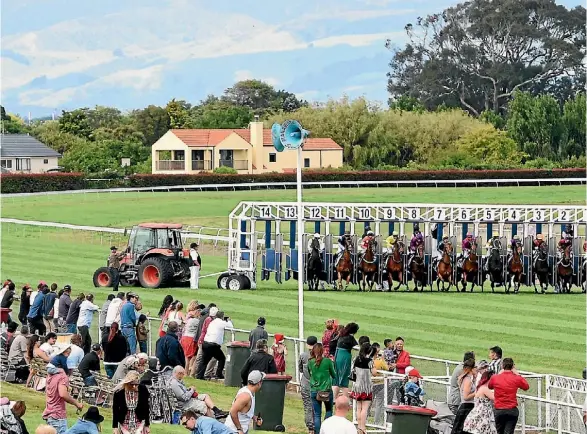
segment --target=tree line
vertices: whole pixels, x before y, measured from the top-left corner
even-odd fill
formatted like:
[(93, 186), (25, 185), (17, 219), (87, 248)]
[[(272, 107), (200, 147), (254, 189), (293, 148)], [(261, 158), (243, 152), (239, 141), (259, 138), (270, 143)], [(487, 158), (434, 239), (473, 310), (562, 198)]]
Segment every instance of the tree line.
[[(316, 137), (331, 137), (344, 148), (345, 169), (450, 168), (489, 169), (520, 167), (585, 167), (585, 67), (586, 43), (583, 6), (567, 9), (551, 0), (472, 0), (417, 20), (404, 26), (409, 41), (400, 49), (387, 40), (387, 46), (392, 52), (387, 88), (390, 96), (387, 107), (364, 98), (331, 100), (310, 105), (287, 90), (279, 90), (259, 80), (241, 81), (226, 89), (221, 96), (210, 95), (198, 104), (172, 99), (163, 107), (153, 105), (126, 113), (112, 107), (99, 106), (66, 111), (55, 121), (45, 120), (26, 125), (18, 116), (7, 114), (2, 107), (2, 132), (27, 132), (63, 154), (62, 164), (66, 170), (88, 173), (150, 173), (150, 146), (171, 128), (243, 128), (257, 116), (268, 126), (294, 117)], [(131, 167), (120, 168), (120, 159), (131, 158)]]

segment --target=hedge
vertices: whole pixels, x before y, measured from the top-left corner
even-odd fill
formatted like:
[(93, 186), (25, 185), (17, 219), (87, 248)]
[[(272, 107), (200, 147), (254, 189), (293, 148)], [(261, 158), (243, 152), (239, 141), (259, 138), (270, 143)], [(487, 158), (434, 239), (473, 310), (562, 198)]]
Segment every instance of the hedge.
[(11, 174), (2, 174), (0, 177), (0, 191), (5, 194), (12, 193), (27, 193), (45, 191), (53, 191), (76, 190), (87, 188), (88, 183), (85, 179), (85, 175), (81, 173), (58, 173), (28, 174), (23, 173)]
[[(583, 167), (569, 169), (523, 169), (501, 170), (459, 170), (427, 171), (413, 170), (348, 172), (336, 171), (304, 171), (303, 180), (307, 182), (346, 181), (402, 181), (441, 180), (530, 179), (569, 178), (586, 177), (586, 171)], [(156, 175), (158, 174), (135, 175), (125, 179), (117, 180), (106, 185), (102, 184), (102, 188), (125, 187), (147, 187), (185, 185), (257, 183), (272, 183), (295, 182), (296, 176), (291, 173), (272, 173), (245, 175), (230, 174), (198, 173), (200, 174)], [(85, 179), (83, 174), (75, 173), (54, 173), (50, 174), (4, 174), (0, 176), (1, 188), (1, 193), (24, 193), (28, 192), (74, 190), (88, 188), (98, 188), (97, 184)]]
[[(303, 171), (303, 181), (307, 182), (334, 181), (396, 181), (441, 180), (488, 179), (535, 179), (586, 177), (586, 170), (582, 168), (574, 168), (572, 169), (524, 169), (502, 170), (455, 170), (433, 171), (410, 171), (406, 170), (390, 171), (368, 171), (364, 172), (354, 171), (349, 172), (333, 171)], [(295, 182), (297, 175), (290, 173), (271, 173), (248, 175), (238, 175), (204, 173), (191, 175), (136, 175), (129, 178), (130, 186), (137, 187), (143, 187), (208, 184), (265, 183)]]

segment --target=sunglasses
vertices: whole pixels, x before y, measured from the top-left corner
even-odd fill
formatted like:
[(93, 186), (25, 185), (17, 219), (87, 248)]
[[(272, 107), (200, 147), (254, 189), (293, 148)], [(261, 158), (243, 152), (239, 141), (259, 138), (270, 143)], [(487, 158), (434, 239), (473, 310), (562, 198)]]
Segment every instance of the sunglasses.
[(186, 427), (189, 419), (182, 419), (181, 421), (181, 425), (185, 427), (185, 425)]

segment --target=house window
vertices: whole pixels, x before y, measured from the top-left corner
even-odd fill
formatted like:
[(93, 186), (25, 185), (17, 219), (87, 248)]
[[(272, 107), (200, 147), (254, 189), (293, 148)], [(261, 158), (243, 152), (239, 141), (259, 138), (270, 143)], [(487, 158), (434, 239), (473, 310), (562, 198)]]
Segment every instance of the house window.
[(195, 161), (199, 161), (204, 160), (204, 151), (202, 150), (192, 150), (192, 160)]
[(48, 159), (44, 159), (43, 162), (43, 164), (48, 164), (49, 162), (49, 160)]
[(0, 167), (6, 169), (12, 169), (12, 160), (8, 160), (2, 159), (4, 160), (0, 160)]
[(275, 163), (276, 161), (276, 155), (278, 154), (274, 153), (270, 153), (269, 156), (269, 162), (271, 163)]
[(309, 168), (310, 166), (310, 160), (309, 158), (305, 158), (304, 161), (304, 168)]
[(16, 159), (16, 170), (19, 171), (30, 171), (31, 167), (31, 162), (30, 158), (23, 158), (19, 159)]
[(185, 152), (182, 150), (177, 150), (179, 151), (175, 151), (175, 160), (178, 161), (184, 161), (185, 159)]

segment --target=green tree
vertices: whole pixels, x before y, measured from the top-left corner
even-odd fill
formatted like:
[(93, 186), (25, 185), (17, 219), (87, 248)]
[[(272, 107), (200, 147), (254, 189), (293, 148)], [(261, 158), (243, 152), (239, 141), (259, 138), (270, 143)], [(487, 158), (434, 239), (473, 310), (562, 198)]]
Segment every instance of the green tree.
[(161, 107), (153, 105), (150, 105), (142, 110), (134, 110), (131, 114), (132, 123), (136, 130), (142, 134), (144, 138), (143, 143), (147, 146), (151, 146), (170, 129), (170, 120), (167, 111)]
[(166, 109), (170, 122), (170, 128), (177, 128), (181, 129), (186, 128), (192, 128), (193, 122), (190, 116), (191, 105), (184, 100), (176, 101), (175, 98), (168, 102)]
[(89, 108), (81, 108), (71, 111), (67, 111), (63, 110), (58, 122), (60, 130), (63, 132), (69, 133), (87, 139), (91, 138), (92, 132), (92, 128), (89, 123), (88, 116)]
[(411, 111), (420, 112), (425, 111), (425, 107), (421, 104), (419, 100), (413, 97), (406, 95), (402, 95), (397, 98), (389, 100), (389, 105), (390, 109), (394, 110), (405, 111)]
[(89, 140), (61, 130), (59, 121), (47, 121), (34, 126), (31, 130), (31, 134), (40, 141), (56, 151), (62, 154), (73, 148), (85, 146), (88, 141)]
[(245, 128), (253, 119), (253, 113), (251, 109), (244, 106), (240, 106), (224, 101), (215, 101), (199, 106), (193, 110), (193, 128)]
[(532, 158), (542, 157), (551, 158), (556, 158), (559, 153), (559, 148), (565, 131), (559, 104), (553, 97), (546, 95), (534, 97), (527, 92), (516, 92), (513, 99), (508, 106), (507, 125), (508, 134), (517, 142), (521, 149)]
[(506, 132), (497, 130), (492, 125), (483, 125), (460, 138), (455, 145), (458, 151), (463, 154), (476, 161), (482, 162), (487, 164), (506, 167), (520, 165), (527, 154), (519, 151), (516, 142), (508, 136)]
[[(388, 89), (392, 97), (406, 95), (417, 98), (428, 108), (434, 108), (443, 103), (450, 107), (461, 107), (477, 116), (485, 109), (501, 114), (516, 90), (543, 89), (553, 93), (563, 81), (577, 90), (585, 87), (585, 75), (582, 63), (586, 50), (585, 9), (579, 6), (569, 10), (551, 0), (472, 0), (449, 8), (440, 13), (418, 18), (415, 24), (408, 24), (405, 28), (410, 42), (403, 48), (395, 50), (388, 75)], [(563, 76), (578, 79), (564, 81)], [(392, 42), (387, 41), (388, 48), (393, 49)]]
[(288, 91), (282, 90), (277, 91), (274, 87), (260, 80), (245, 80), (236, 83), (231, 87), (227, 88), (224, 93), (222, 99), (235, 105), (250, 108), (254, 114), (262, 116), (276, 112), (282, 111), (287, 112), (292, 112), (304, 106), (307, 106), (307, 102), (298, 100), (296, 96)]
[(92, 130), (96, 130), (100, 128), (113, 129), (117, 128), (122, 123), (124, 119), (121, 111), (116, 108), (96, 105), (94, 109), (91, 109), (86, 112), (87, 120), (89, 125)]
[(586, 107), (586, 99), (585, 92), (577, 95), (572, 99), (566, 101), (563, 107), (562, 120), (565, 135), (563, 140), (563, 144), (559, 153), (563, 158), (567, 157), (585, 155), (586, 143), (586, 122), (587, 118)]

